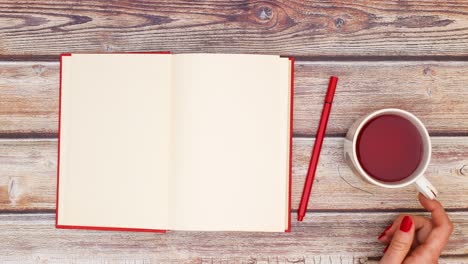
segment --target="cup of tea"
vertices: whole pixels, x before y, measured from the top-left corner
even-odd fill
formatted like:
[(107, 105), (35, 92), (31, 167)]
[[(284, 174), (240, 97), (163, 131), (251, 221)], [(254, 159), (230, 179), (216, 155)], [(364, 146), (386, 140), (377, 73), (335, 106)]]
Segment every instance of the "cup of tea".
[(439, 192), (423, 175), (428, 166), (431, 156), (431, 143), (429, 135), (424, 125), (417, 117), (410, 113), (400, 109), (389, 108), (376, 111), (359, 118), (348, 130), (344, 143), (344, 150), (345, 160), (354, 172), (370, 183), (387, 188), (399, 188), (415, 183), (418, 190), (429, 199), (435, 199)]

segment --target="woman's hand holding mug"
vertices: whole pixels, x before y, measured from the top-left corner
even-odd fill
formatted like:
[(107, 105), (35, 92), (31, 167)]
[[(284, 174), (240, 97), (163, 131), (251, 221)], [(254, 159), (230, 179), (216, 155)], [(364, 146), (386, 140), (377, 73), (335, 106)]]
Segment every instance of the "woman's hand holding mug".
[(431, 200), (419, 193), (419, 201), (424, 208), (431, 213), (431, 218), (419, 216), (400, 215), (378, 238), (382, 243), (388, 244), (384, 251), (384, 255), (379, 263), (383, 264), (398, 264), (402, 263), (407, 264), (427, 264), (438, 263), (438, 259), (450, 236), (453, 231), (453, 225), (441, 204), (435, 200)]

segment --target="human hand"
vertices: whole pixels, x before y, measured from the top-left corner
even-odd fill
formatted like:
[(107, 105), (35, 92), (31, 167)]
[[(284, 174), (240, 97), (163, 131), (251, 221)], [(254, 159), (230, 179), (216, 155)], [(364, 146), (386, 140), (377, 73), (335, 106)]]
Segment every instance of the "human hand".
[(453, 231), (453, 225), (442, 206), (438, 201), (428, 199), (420, 193), (418, 197), (421, 204), (427, 211), (431, 212), (432, 219), (419, 216), (400, 215), (379, 237), (379, 241), (388, 244), (384, 251), (384, 255), (379, 263), (383, 264), (398, 264), (403, 263), (407, 264), (420, 263), (437, 263), (438, 259), (450, 236)]

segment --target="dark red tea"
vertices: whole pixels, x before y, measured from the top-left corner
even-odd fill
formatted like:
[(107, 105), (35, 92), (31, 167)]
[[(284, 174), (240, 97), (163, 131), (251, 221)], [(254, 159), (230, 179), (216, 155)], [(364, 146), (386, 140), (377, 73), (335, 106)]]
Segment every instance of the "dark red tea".
[(361, 166), (366, 172), (370, 176), (378, 180), (388, 182), (394, 182), (402, 180), (410, 176), (416, 170), (422, 159), (423, 153), (423, 142), (416, 126), (406, 119), (396, 115), (383, 115), (370, 120), (361, 130), (357, 140), (357, 156)]

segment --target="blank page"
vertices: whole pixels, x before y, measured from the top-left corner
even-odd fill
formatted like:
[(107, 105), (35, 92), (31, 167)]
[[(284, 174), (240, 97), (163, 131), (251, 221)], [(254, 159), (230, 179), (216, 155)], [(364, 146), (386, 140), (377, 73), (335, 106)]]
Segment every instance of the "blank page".
[(190, 54), (173, 55), (173, 94), (175, 99), (173, 106), (174, 156), (176, 161), (173, 176), (170, 180), (170, 224), (172, 229), (183, 230), (284, 231), (287, 225), (287, 219), (289, 142), (290, 64), (289, 59), (276, 56), (247, 55)]
[(168, 228), (168, 181), (170, 170), (170, 124), (171, 120), (170, 55), (154, 54), (74, 54), (70, 57), (64, 57), (63, 70), (61, 132), (59, 210), (58, 225), (134, 228), (163, 229)]

